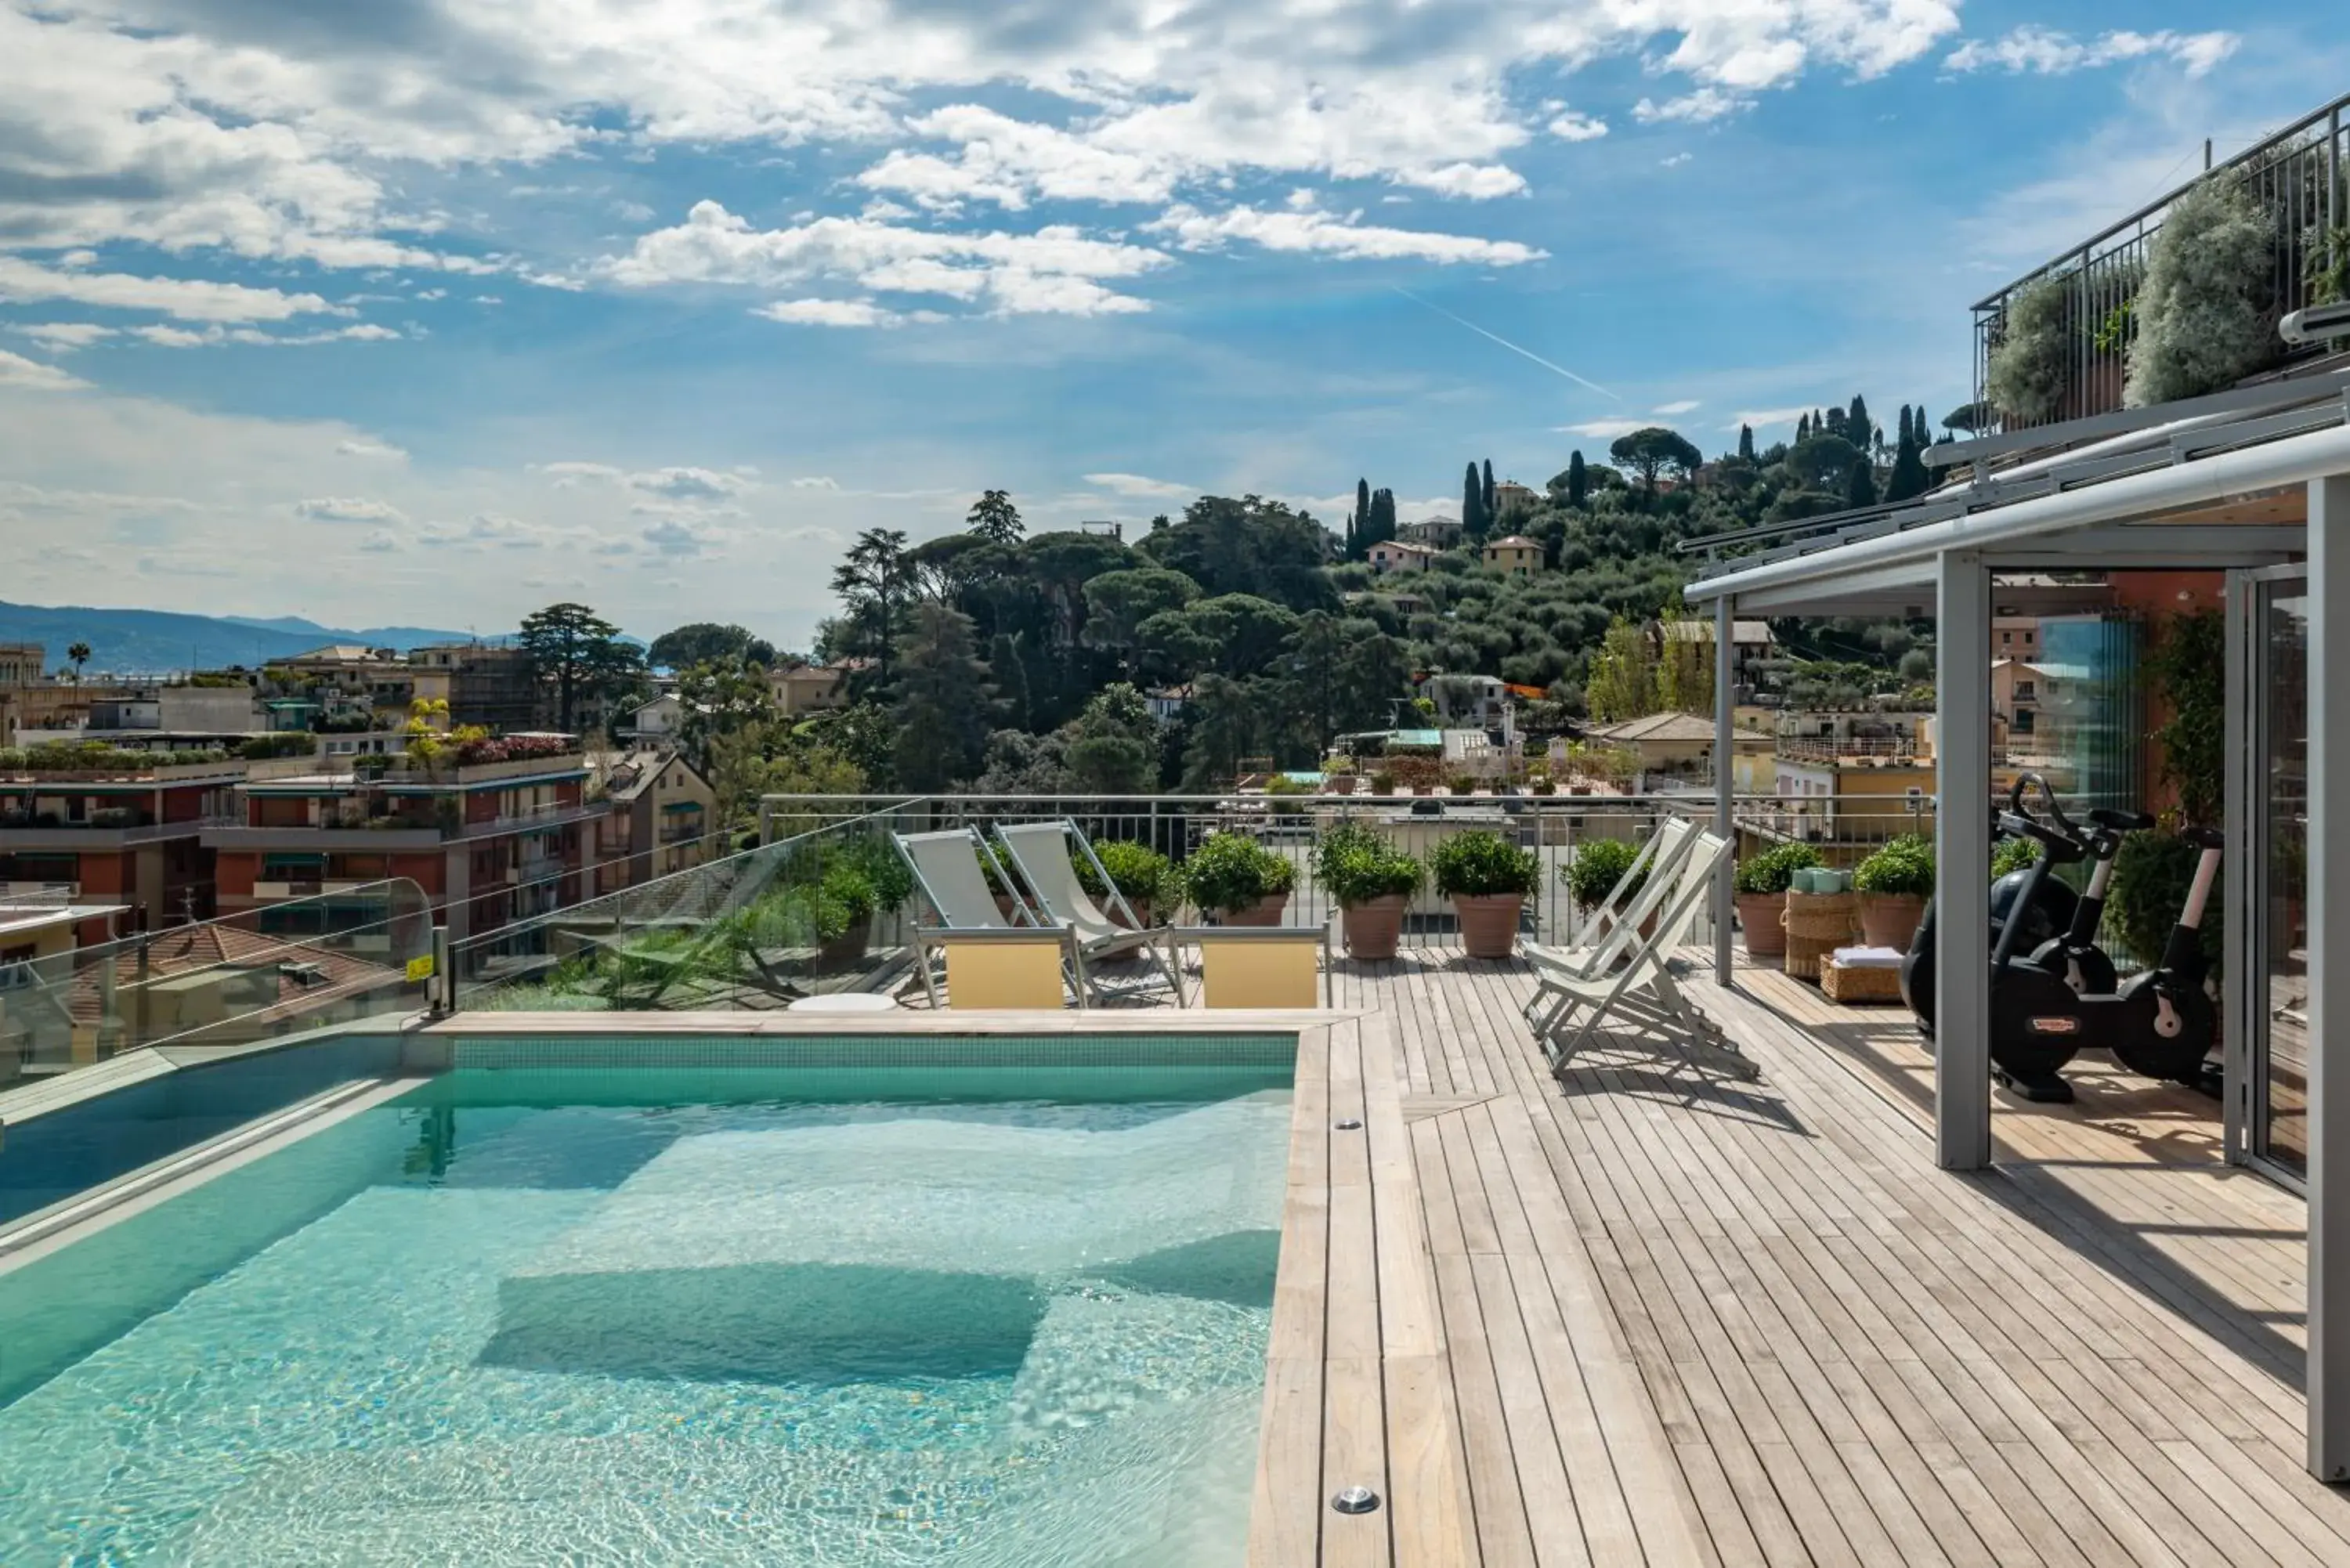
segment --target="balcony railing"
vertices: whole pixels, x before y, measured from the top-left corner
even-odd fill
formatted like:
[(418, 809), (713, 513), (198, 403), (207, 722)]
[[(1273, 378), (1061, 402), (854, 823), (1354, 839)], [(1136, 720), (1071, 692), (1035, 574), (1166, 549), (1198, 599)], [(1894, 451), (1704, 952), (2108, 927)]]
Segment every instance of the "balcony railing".
[(1774, 740), (1774, 752), (1778, 756), (1794, 761), (1857, 763), (1861, 765), (1884, 765), (1918, 763), (1921, 758), (1915, 741), (1880, 738), (1847, 738), (1783, 735)]
[[(2350, 224), (2350, 193), (2345, 191), (2345, 138), (2350, 138), (2350, 96), (2334, 101), (2109, 226), (1975, 304), (1975, 399), (1984, 404), (1991, 354), (2004, 332), (2008, 311), (2022, 290), (2045, 279), (2059, 280), (2066, 292), (2064, 331), (2074, 350), (2058, 408), (2046, 418), (2003, 420), (2009, 431), (2085, 417), (2121, 409), (2127, 348), (2133, 333), (2131, 306), (2144, 276), (2153, 242), (2175, 200), (2203, 180), (2236, 180), (2274, 217), (2277, 228), (2273, 284), (2274, 313), (2280, 316), (2324, 297), (2316, 281), (2325, 269), (2343, 266), (2344, 229)], [(2298, 357), (2321, 355), (2324, 346), (2312, 346)]]

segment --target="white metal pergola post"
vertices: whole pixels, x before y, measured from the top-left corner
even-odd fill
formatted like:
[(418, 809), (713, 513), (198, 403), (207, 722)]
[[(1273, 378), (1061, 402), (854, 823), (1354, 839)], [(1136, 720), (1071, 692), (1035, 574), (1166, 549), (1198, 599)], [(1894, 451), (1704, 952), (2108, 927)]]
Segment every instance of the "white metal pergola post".
[[(2334, 649), (2350, 660), (2350, 537), (2336, 537), (2350, 531), (2350, 474), (2337, 474), (2310, 483), (2307, 527), (2308, 601), (2307, 901), (2308, 1055), (2306, 1189), (2308, 1233), (2306, 1391), (2309, 1470), (2324, 1481), (2350, 1480), (2350, 1194), (2332, 1190), (2350, 1179), (2350, 1072), (2333, 1072), (2331, 1034), (2337, 1023), (2350, 1031), (2350, 1007), (2333, 1009), (2329, 977), (2338, 969), (2350, 984), (2350, 673)], [(2239, 985), (2262, 985), (2264, 976), (2230, 976)]]
[[(1714, 763), (1715, 783), (1714, 831), (1725, 839), (1732, 837), (1734, 824), (1731, 795), (1733, 784), (1733, 746), (1734, 606), (1732, 597), (1725, 594), (1715, 600), (1714, 670)], [(1733, 857), (1725, 857), (1718, 867), (1713, 893), (1715, 978), (1718, 984), (1726, 988), (1733, 984), (1732, 965)]]
[(1937, 848), (1935, 1116), (1938, 1164), (1950, 1170), (1976, 1170), (1991, 1163), (1990, 1062), (1988, 1046), (1990, 813), (1991, 574), (1977, 553), (1944, 552), (1938, 557), (1937, 680)]

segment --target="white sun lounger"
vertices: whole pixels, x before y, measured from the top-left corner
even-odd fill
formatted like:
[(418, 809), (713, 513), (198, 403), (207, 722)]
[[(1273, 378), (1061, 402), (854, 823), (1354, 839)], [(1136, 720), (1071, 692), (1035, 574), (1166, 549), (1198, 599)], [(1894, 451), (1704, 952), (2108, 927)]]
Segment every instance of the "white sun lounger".
[(1669, 960), (1712, 887), (1716, 871), (1732, 850), (1730, 839), (1700, 832), (1691, 838), (1677, 874), (1643, 891), (1625, 918), (1623, 929), (1634, 932), (1653, 913), (1658, 919), (1654, 936), (1626, 941), (1619, 961), (1582, 973), (1562, 965), (1542, 971), (1542, 991), (1557, 999), (1535, 1029), (1555, 1075), (1564, 1078), (1577, 1054), (1590, 1044), (1603, 1023), (1613, 1018), (1641, 1026), (1672, 1050), (1692, 1062), (1751, 1081), (1757, 1070), (1681, 992)]
[[(942, 1005), (931, 953), (944, 954), (961, 936), (978, 934), (985, 940), (1003, 940), (987, 934), (1043, 927), (976, 829), (968, 827), (918, 834), (891, 835), (937, 918), (936, 926), (919, 927), (915, 933), (917, 968), (932, 1007)], [(1014, 903), (1015, 919), (1008, 919), (996, 904), (982, 864), (996, 869)], [(1068, 949), (1080, 1007), (1085, 996), (1082, 967), (1072, 935), (1055, 930)]]
[[(1698, 836), (1693, 824), (1678, 818), (1643, 846), (1640, 857), (1602, 903), (1582, 942), (1568, 948), (1529, 944), (1523, 954), (1537, 976), (1537, 987), (1522, 1010), (1538, 1039), (1547, 1039), (1575, 996), (1567, 982), (1607, 975), (1640, 940), (1639, 929), (1650, 923), (1679, 888), (1679, 871)], [(1646, 877), (1637, 892), (1627, 892), (1630, 883), (1645, 872)]]
[[(1073, 820), (997, 826), (996, 836), (1031, 895), (1044, 921), (1072, 932), (1080, 957), (1094, 961), (1148, 949), (1160, 978), (1180, 996), (1174, 964), (1162, 948), (1168, 938), (1167, 926), (1143, 929), (1131, 906), (1115, 886), (1084, 832)], [(1076, 870), (1076, 857), (1082, 855), (1107, 890), (1114, 908), (1126, 918), (1124, 925), (1108, 918), (1088, 895)]]

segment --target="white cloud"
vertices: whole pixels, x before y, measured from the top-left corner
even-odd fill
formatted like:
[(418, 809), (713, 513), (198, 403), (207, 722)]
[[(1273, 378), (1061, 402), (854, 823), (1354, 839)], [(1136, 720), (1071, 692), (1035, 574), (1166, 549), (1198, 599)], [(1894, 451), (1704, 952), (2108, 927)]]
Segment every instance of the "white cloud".
[(810, 297), (772, 303), (754, 309), (753, 314), (779, 323), (841, 327), (863, 327), (898, 325), (903, 318), (899, 314), (880, 306), (869, 299), (832, 299)]
[(670, 500), (690, 502), (718, 501), (732, 498), (749, 487), (748, 482), (739, 475), (696, 467), (677, 466), (625, 475), (623, 483), (631, 489)]
[(1563, 432), (1584, 436), (1587, 438), (1611, 440), (1648, 427), (1646, 421), (1627, 418), (1594, 420), (1558, 427)]
[(1695, 400), (1679, 400), (1656, 406), (1651, 412), (1659, 416), (1670, 417), (1689, 413), (1701, 406), (1700, 401)]
[(279, 290), (215, 281), (53, 270), (18, 257), (0, 256), (0, 298), (15, 303), (62, 300), (82, 305), (153, 312), (182, 320), (211, 322), (275, 321), (303, 314), (350, 314), (314, 293), (288, 294)]
[(378, 529), (369, 533), (359, 546), (361, 551), (372, 554), (396, 553), (403, 547), (399, 536), (386, 529)]
[(1180, 204), (1146, 226), (1153, 232), (1167, 233), (1185, 250), (1212, 250), (1236, 239), (1275, 252), (1321, 254), (1350, 259), (1412, 259), (1444, 265), (1461, 263), (1510, 266), (1542, 259), (1547, 253), (1517, 242), (1360, 224), (1353, 220), (1321, 212), (1267, 212), (1243, 205), (1211, 215)]
[(2167, 29), (2149, 34), (2116, 29), (2085, 40), (2043, 26), (2026, 24), (1994, 40), (1968, 40), (1944, 60), (1947, 68), (1962, 73), (1994, 67), (2013, 74), (2065, 75), (2080, 70), (2150, 58), (2165, 59), (2180, 66), (2189, 78), (2200, 78), (2230, 57), (2241, 42), (2237, 35), (2223, 31), (2181, 33)]
[(399, 508), (380, 501), (362, 498), (325, 497), (299, 500), (293, 508), (296, 515), (315, 521), (343, 523), (401, 524), (407, 520)]
[(1645, 124), (1664, 123), (1705, 123), (1719, 119), (1746, 108), (1749, 100), (1736, 92), (1708, 84), (1686, 95), (1659, 103), (1643, 96), (1635, 105), (1632, 112), (1636, 119)]
[(1693, 157), (1693, 153), (1684, 151), (1670, 155), (1659, 161), (1659, 166), (1669, 169), (1679, 167), (1690, 161)]
[(1814, 411), (1816, 404), (1806, 404), (1779, 408), (1742, 410), (1735, 414), (1722, 428), (1732, 431), (1742, 426), (1751, 426), (1760, 430), (1770, 427), (1793, 425)]
[(1195, 497), (1202, 493), (1198, 487), (1181, 483), (1160, 480), (1140, 475), (1118, 472), (1093, 472), (1083, 475), (1087, 483), (1127, 497), (1179, 500)]
[(269, 347), (294, 347), (352, 341), (380, 341), (397, 339), (401, 336), (398, 331), (373, 324), (357, 324), (348, 327), (301, 333), (273, 333), (253, 327), (226, 327), (215, 323), (197, 330), (158, 324), (136, 326), (124, 329), (126, 333), (155, 346), (180, 348), (217, 346), (226, 344)]
[(0, 349), (0, 388), (40, 391), (60, 391), (82, 389), (89, 384), (62, 369)]
[(117, 329), (111, 327), (89, 323), (36, 323), (16, 327), (16, 330), (54, 351), (66, 352), (87, 347), (116, 335)]
[(1608, 134), (1609, 128), (1604, 120), (1581, 111), (1569, 110), (1558, 114), (1549, 121), (1546, 129), (1552, 136), (1572, 142), (1577, 142), (1599, 139)]
[(796, 477), (791, 481), (791, 488), (808, 490), (838, 491), (840, 487), (836, 480), (829, 476), (816, 475)]
[(627, 286), (694, 283), (775, 286), (819, 279), (847, 281), (875, 292), (931, 295), (983, 305), (996, 314), (1056, 313), (1080, 316), (1148, 309), (1147, 302), (1106, 288), (1102, 280), (1130, 278), (1166, 264), (1166, 255), (1149, 248), (1089, 237), (1073, 226), (1049, 224), (1030, 234), (929, 231), (858, 218), (825, 217), (777, 230), (758, 230), (714, 201), (695, 203), (685, 223), (639, 236), (629, 254), (605, 261), (604, 274)]
[(711, 534), (681, 519), (668, 519), (645, 528), (642, 536), (645, 543), (661, 555), (673, 557), (692, 556), (702, 554), (711, 543)]
[(394, 444), (371, 437), (357, 437), (341, 440), (336, 444), (335, 451), (338, 455), (366, 459), (404, 461), (409, 455), (405, 450)]

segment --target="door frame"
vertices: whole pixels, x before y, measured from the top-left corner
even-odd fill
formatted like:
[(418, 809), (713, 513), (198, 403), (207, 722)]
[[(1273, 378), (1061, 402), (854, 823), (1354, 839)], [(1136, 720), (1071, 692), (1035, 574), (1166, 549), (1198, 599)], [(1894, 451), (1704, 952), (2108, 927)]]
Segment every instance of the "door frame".
[(2265, 1042), (2267, 986), (2262, 962), (2267, 949), (2268, 901), (2262, 883), (2268, 858), (2266, 808), (2267, 706), (2264, 697), (2263, 610), (2280, 584), (2300, 584), (2305, 596), (2307, 574), (2305, 562), (2268, 567), (2231, 570), (2228, 575), (2225, 608), (2228, 706), (2225, 743), (2230, 762), (2225, 788), (2223, 825), (2229, 849), (2224, 864), (2225, 907), (2230, 915), (2222, 939), (2226, 976), (2221, 1001), (2225, 1044), (2224, 1142), (2226, 1163), (2246, 1167), (2295, 1193), (2306, 1195), (2303, 1176), (2259, 1152), (2267, 1107), (2266, 1063), (2255, 1060), (2254, 1042)]

